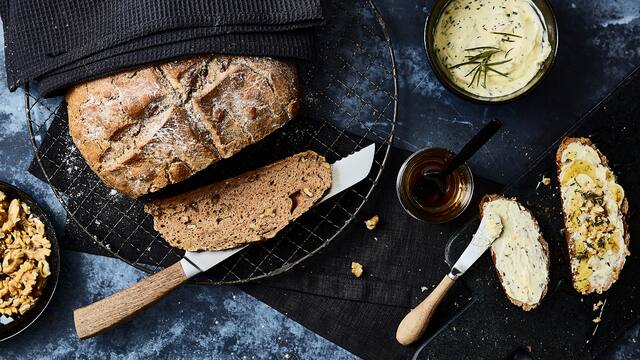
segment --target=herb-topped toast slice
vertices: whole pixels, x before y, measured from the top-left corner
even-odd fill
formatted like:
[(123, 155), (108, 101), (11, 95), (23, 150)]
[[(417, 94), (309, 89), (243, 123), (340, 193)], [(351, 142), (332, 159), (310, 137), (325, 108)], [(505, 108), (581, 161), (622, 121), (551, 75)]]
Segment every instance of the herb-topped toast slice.
[(601, 293), (609, 289), (618, 278), (629, 252), (628, 248), (629, 240), (627, 221), (628, 205), (623, 188), (617, 182), (616, 177), (611, 170), (605, 157), (589, 139), (565, 137), (558, 148), (556, 155), (557, 172), (560, 186), (565, 227), (565, 235), (570, 261), (570, 267), (574, 288), (582, 294)]

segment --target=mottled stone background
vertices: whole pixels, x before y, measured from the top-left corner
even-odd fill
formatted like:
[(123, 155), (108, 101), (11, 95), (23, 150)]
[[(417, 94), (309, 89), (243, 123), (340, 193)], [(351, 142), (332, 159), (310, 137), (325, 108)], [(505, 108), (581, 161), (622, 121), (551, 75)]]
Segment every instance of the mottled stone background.
[[(578, 40), (563, 44), (561, 61), (539, 89), (531, 95), (531, 103), (544, 103), (561, 110), (538, 119), (528, 118), (526, 106), (503, 106), (491, 108), (467, 103), (450, 94), (441, 86), (428, 66), (422, 45), (423, 20), (433, 1), (379, 0), (378, 4), (389, 26), (399, 66), (400, 104), (396, 145), (411, 150), (436, 144), (457, 148), (489, 118), (510, 119), (499, 141), (494, 141), (472, 161), (472, 168), (483, 176), (505, 183), (518, 174), (567, 127), (605, 95), (634, 68), (640, 64), (640, 0), (601, 1), (587, 0), (556, 0), (551, 2), (558, 8), (561, 41), (565, 35)], [(104, 335), (80, 342), (73, 331), (72, 309), (104, 297), (141, 279), (144, 274), (117, 260), (65, 251), (59, 288), (47, 311), (35, 325), (16, 338), (0, 344), (0, 358), (48, 359), (53, 358), (226, 358), (236, 359), (311, 358), (346, 359), (354, 356), (309, 331), (271, 308), (233, 287), (185, 286), (131, 322)], [(22, 92), (8, 93), (4, 72), (0, 73), (0, 179), (23, 188), (45, 206), (60, 227), (64, 222), (64, 214), (47, 185), (34, 178), (26, 170), (32, 157), (25, 123)], [(636, 341), (640, 327), (636, 327), (606, 356), (610, 358), (640, 358), (640, 351)], [(544, 98), (555, 86), (561, 86), (567, 97)], [(524, 124), (516, 124), (519, 117)]]

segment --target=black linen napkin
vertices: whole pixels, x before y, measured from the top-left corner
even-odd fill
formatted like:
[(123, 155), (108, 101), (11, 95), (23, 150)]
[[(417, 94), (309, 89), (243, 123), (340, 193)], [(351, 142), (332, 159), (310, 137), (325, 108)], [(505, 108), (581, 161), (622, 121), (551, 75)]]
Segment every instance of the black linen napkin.
[[(243, 290), (320, 335), (363, 358), (380, 359), (407, 358), (416, 350), (417, 346), (402, 347), (395, 340), (395, 329), (400, 319), (432, 290), (449, 270), (444, 258), (447, 239), (467, 220), (477, 213), (477, 204), (482, 194), (498, 191), (501, 186), (476, 177), (476, 196), (469, 208), (461, 217), (450, 223), (441, 225), (426, 224), (413, 219), (404, 213), (396, 197), (394, 184), (399, 167), (411, 153), (397, 149), (391, 149), (388, 162), (381, 179), (370, 199), (350, 226), (319, 253), (282, 275), (241, 286)], [(473, 300), (469, 288), (460, 282), (451, 291), (433, 319), (426, 336), (430, 337), (464, 310)], [(72, 221), (67, 224), (61, 243), (63, 248), (109, 256), (107, 252), (93, 242), (81, 228)], [(67, 143), (51, 140), (67, 134), (65, 124), (59, 117), (51, 126), (41, 148), (56, 153), (60, 146), (65, 147)], [(376, 229), (370, 232), (363, 222), (375, 214), (379, 215), (380, 221)], [(364, 267), (364, 274), (358, 279), (351, 272), (351, 262), (360, 262)], [(30, 168), (31, 172), (42, 178), (38, 163), (33, 162)]]
[[(240, 34), (226, 34), (213, 37), (203, 37), (191, 39), (187, 41), (179, 40), (165, 43), (161, 45), (127, 51), (116, 55), (91, 61), (93, 57), (88, 58), (67, 66), (60, 70), (49, 73), (39, 78), (38, 87), (40, 93), (44, 96), (58, 95), (63, 90), (71, 84), (89, 80), (116, 73), (124, 69), (131, 68), (144, 63), (154, 62), (150, 59), (168, 59), (182, 56), (206, 53), (241, 54), (248, 54), (258, 56), (271, 56), (307, 59), (313, 56), (312, 32), (307, 30), (291, 33), (262, 33)], [(119, 47), (105, 51), (108, 53), (120, 51)]]
[[(475, 193), (469, 208), (458, 218), (446, 224), (427, 224), (414, 219), (405, 213), (396, 197), (395, 180), (402, 163), (411, 153), (398, 149), (392, 149), (380, 183), (352, 224), (320, 253), (281, 275), (241, 285), (242, 290), (271, 306), (314, 332), (365, 359), (402, 359), (411, 357), (419, 344), (406, 347), (400, 345), (394, 338), (397, 325), (410, 309), (422, 301), (450, 269), (445, 262), (446, 243), (449, 237), (478, 212), (479, 199), (485, 194), (499, 191), (502, 185), (475, 176)], [(462, 313), (474, 300), (468, 287), (462, 282), (457, 282), (440, 305), (425, 334), (424, 339), (434, 336), (448, 323)], [(362, 278), (357, 278), (349, 271), (352, 260), (361, 263), (365, 269)], [(375, 230), (369, 231), (363, 222), (374, 214), (379, 215), (380, 221)]]
[[(0, 14), (3, 20), (5, 40), (5, 59), (9, 88), (13, 90), (28, 80), (46, 80), (42, 93), (47, 95), (76, 81), (107, 74), (119, 69), (195, 53), (220, 53), (300, 58), (309, 58), (312, 54), (312, 28), (323, 22), (320, 0), (222, 0), (218, 1), (196, 0), (173, 1), (169, 0), (0, 0)], [(49, 75), (56, 76), (52, 81), (46, 81)], [(101, 61), (107, 61), (108, 65), (96, 65)]]

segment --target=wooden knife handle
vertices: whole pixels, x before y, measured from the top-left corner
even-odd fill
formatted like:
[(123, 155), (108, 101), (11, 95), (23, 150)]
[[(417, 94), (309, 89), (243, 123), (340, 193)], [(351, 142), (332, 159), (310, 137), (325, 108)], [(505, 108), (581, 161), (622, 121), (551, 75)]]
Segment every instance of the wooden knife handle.
[(430, 293), (428, 297), (406, 315), (397, 328), (396, 338), (399, 343), (406, 346), (415, 342), (422, 336), (438, 306), (454, 283), (456, 281), (447, 276), (445, 276), (434, 290)]
[(180, 262), (171, 266), (140, 281), (132, 286), (94, 303), (74, 311), (74, 321), (77, 334), (82, 339), (89, 338), (114, 327), (128, 320), (168, 294), (187, 280)]

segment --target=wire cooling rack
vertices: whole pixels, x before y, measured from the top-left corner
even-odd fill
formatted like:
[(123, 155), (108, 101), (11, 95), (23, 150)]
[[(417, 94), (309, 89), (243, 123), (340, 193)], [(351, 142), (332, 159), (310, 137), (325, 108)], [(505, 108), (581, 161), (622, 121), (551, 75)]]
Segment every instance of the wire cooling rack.
[(365, 180), (331, 199), (314, 207), (284, 229), (272, 240), (252, 245), (194, 280), (214, 284), (243, 282), (282, 273), (319, 251), (338, 235), (354, 218), (371, 193), (383, 170), (394, 134), (398, 96), (396, 68), (393, 51), (384, 20), (372, 1), (325, 2), (326, 25), (318, 32), (318, 57), (316, 61), (301, 65), (300, 72), (303, 94), (301, 116), (258, 143), (248, 147), (230, 159), (221, 161), (184, 182), (142, 200), (129, 199), (106, 187), (89, 168), (69, 136), (65, 104), (60, 100), (43, 99), (27, 85), (25, 89), (25, 102), (27, 119), (39, 175), (47, 181), (67, 212), (69, 220), (110, 254), (150, 274), (181, 260), (183, 252), (168, 245), (154, 229), (151, 216), (143, 212), (143, 203), (151, 198), (178, 192), (253, 169), (298, 152), (311, 149), (323, 155), (332, 162), (372, 143), (376, 143), (376, 153), (372, 170)]

